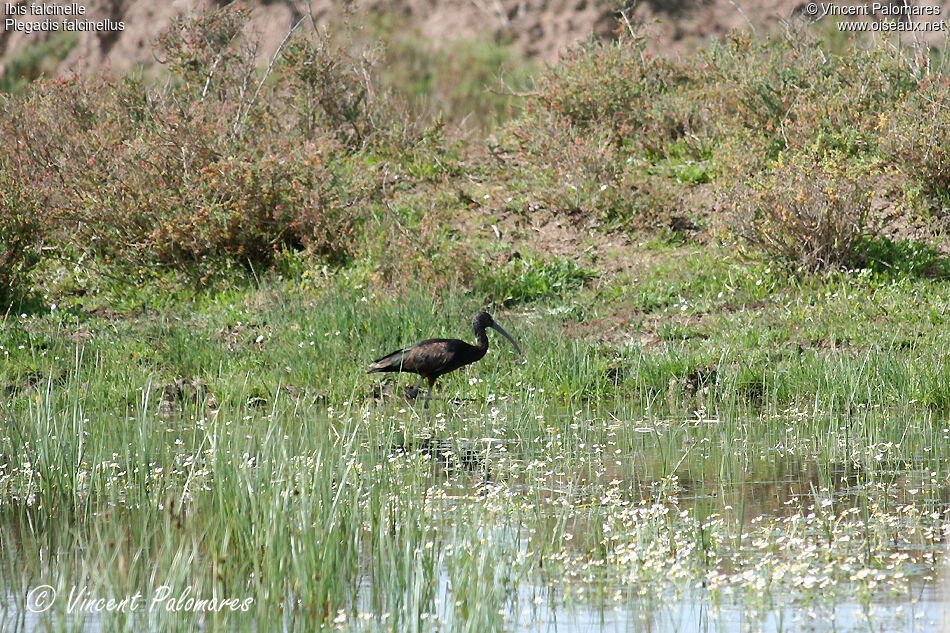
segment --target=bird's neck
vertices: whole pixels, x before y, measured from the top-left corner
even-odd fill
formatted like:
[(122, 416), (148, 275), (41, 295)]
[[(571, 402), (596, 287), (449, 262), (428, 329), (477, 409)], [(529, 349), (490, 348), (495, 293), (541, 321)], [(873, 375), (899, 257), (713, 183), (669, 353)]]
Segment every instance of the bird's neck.
[(483, 351), (487, 351), (488, 347), (488, 337), (485, 329), (475, 330), (476, 342), (476, 347)]

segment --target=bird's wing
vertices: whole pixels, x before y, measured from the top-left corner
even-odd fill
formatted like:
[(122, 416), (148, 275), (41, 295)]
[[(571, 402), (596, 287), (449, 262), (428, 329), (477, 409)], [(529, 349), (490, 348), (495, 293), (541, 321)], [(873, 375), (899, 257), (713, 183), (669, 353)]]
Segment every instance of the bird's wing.
[(453, 359), (452, 348), (453, 341), (448, 339), (432, 339), (415, 345), (407, 350), (408, 354), (403, 365), (406, 370), (428, 376), (437, 376), (448, 371)]
[(449, 339), (430, 339), (391, 353), (380, 358), (369, 365), (369, 373), (383, 371), (403, 371), (415, 373), (422, 375), (439, 375), (452, 363), (451, 345), (453, 341)]

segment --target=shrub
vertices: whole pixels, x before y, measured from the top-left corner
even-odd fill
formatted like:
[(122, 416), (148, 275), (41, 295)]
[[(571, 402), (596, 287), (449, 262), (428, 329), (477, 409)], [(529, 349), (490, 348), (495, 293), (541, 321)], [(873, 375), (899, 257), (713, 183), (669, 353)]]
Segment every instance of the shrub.
[(10, 168), (9, 160), (0, 159), (0, 307), (6, 307), (10, 301), (15, 300), (18, 292), (28, 286), (27, 279), (30, 270), (39, 262), (42, 240), (48, 231), (48, 207), (41, 193), (31, 187), (29, 181)]
[(810, 33), (792, 30), (763, 40), (737, 33), (690, 58), (651, 58), (638, 38), (624, 37), (615, 43), (586, 45), (543, 74), (523, 116), (507, 128), (518, 152), (508, 161), (522, 178), (509, 181), (531, 190), (550, 208), (598, 216), (609, 226), (651, 231), (670, 224), (669, 218), (701, 211), (687, 206), (717, 197), (734, 197), (735, 212), (728, 230), (761, 248), (763, 252), (805, 270), (853, 263), (858, 237), (867, 231), (869, 204), (865, 174), (881, 171), (881, 120), (887, 121), (896, 103), (902, 103), (905, 144), (883, 143), (904, 164), (919, 165), (934, 196), (946, 190), (950, 118), (936, 116), (947, 111), (946, 85), (906, 100), (919, 89), (905, 59), (884, 46), (856, 47), (843, 56), (828, 55)]
[(705, 134), (709, 118), (706, 106), (702, 99), (695, 98), (705, 79), (701, 69), (691, 64), (652, 55), (645, 50), (645, 42), (642, 38), (624, 37), (612, 44), (592, 43), (573, 51), (562, 63), (548, 69), (539, 80), (539, 91), (531, 107), (563, 120), (585, 133), (594, 131), (600, 134), (609, 133), (612, 143), (653, 157), (665, 157), (667, 145), (680, 141), (689, 143)]
[[(562, 63), (547, 70), (539, 80), (537, 93), (528, 100), (524, 115), (506, 129), (517, 148), (515, 159), (526, 182), (545, 207), (591, 216), (613, 227), (622, 225), (636, 229), (652, 229), (666, 224), (678, 194), (671, 191), (681, 184), (678, 167), (709, 158), (705, 139), (709, 120), (702, 99), (691, 98), (698, 85), (693, 68), (679, 62), (650, 56), (639, 39), (627, 38), (613, 44), (590, 44), (574, 52)], [(671, 163), (659, 170), (652, 167), (658, 161)]]
[(884, 134), (883, 152), (888, 161), (898, 166), (906, 177), (919, 181), (928, 196), (950, 202), (950, 83), (945, 78), (929, 80), (900, 104), (896, 111), (879, 117), (879, 127)]
[[(313, 48), (302, 64), (316, 64), (321, 69), (311, 86), (321, 90), (321, 101), (307, 106), (292, 58), (276, 66), (278, 73), (268, 76), (256, 68), (256, 47), (241, 35), (247, 13), (229, 7), (178, 21), (160, 40), (160, 54), (176, 78), (161, 88), (151, 87), (134, 78), (78, 77), (35, 82), (28, 93), (0, 104), (0, 138), (15, 178), (32, 183), (36, 198), (48, 202), (61, 227), (84, 248), (100, 255), (107, 262), (134, 269), (146, 266), (169, 266), (202, 274), (228, 261), (251, 266), (269, 265), (281, 249), (305, 249), (322, 260), (336, 264), (350, 256), (368, 203), (381, 195), (378, 174), (365, 143), (382, 119), (370, 119), (366, 97), (351, 95), (351, 85), (363, 63), (336, 50)], [(298, 114), (324, 108), (312, 127), (300, 131)], [(374, 117), (384, 110), (379, 104), (372, 104)], [(329, 103), (349, 103), (342, 111)]]
[(538, 81), (538, 88), (526, 105), (526, 114), (514, 128), (526, 150), (533, 149), (530, 143), (523, 143), (526, 138), (538, 138), (547, 127), (567, 126), (579, 137), (590, 137), (619, 149), (627, 156), (637, 155), (656, 160), (668, 157), (672, 148), (682, 156), (698, 158), (708, 150), (704, 138), (710, 134), (713, 116), (703, 94), (709, 77), (704, 66), (652, 55), (646, 51), (643, 39), (626, 36), (614, 43), (590, 43), (573, 51), (560, 63), (543, 71)]
[(800, 153), (787, 157), (781, 156), (772, 169), (761, 177), (733, 190), (732, 208), (733, 228), (740, 236), (772, 257), (802, 270), (813, 270), (850, 264), (854, 259), (854, 248), (860, 238), (866, 235), (870, 200), (868, 187), (860, 175), (850, 173), (839, 165), (833, 156), (818, 157)]
[(203, 98), (215, 90), (233, 91), (235, 87), (233, 80), (236, 76), (243, 79), (253, 72), (256, 51), (253, 45), (240, 45), (243, 29), (249, 16), (248, 10), (225, 7), (210, 10), (190, 16), (181, 16), (175, 19), (171, 26), (160, 34), (157, 41), (157, 52), (161, 61), (187, 85), (199, 90)]
[(335, 45), (326, 32), (311, 36), (296, 36), (283, 51), (283, 68), (288, 74), (299, 111), (298, 122), (305, 134), (310, 135), (320, 128), (333, 130), (341, 142), (353, 147), (361, 147), (382, 125), (381, 121), (385, 118), (379, 107), (375, 69), (378, 52), (368, 51), (359, 55), (354, 55)]
[(717, 104), (715, 129), (725, 136), (757, 137), (765, 140), (766, 158), (774, 161), (781, 152), (809, 149), (817, 154), (833, 152), (850, 156), (873, 154), (877, 148), (876, 114), (890, 109), (913, 85), (913, 79), (892, 52), (882, 45), (864, 49), (856, 47), (843, 56), (830, 56), (811, 33), (805, 30), (767, 39), (756, 39), (735, 33), (726, 44), (714, 46), (698, 61), (712, 78), (706, 97)]

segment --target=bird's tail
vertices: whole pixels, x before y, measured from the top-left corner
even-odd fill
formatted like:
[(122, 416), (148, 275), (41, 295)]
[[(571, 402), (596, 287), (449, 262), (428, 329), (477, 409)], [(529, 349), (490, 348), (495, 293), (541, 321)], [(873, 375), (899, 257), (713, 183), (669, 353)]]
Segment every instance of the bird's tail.
[(407, 350), (398, 350), (387, 355), (377, 359), (368, 365), (367, 373), (383, 372), (388, 371), (401, 371), (403, 363), (407, 355)]

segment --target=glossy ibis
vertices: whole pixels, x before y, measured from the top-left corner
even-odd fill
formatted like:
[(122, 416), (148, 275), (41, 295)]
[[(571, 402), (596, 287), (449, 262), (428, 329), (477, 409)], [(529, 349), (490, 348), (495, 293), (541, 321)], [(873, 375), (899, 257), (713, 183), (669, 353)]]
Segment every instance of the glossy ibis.
[(429, 339), (386, 355), (371, 363), (367, 373), (384, 372), (411, 372), (421, 376), (411, 391), (413, 398), (418, 393), (418, 389), (423, 380), (428, 380), (427, 407), (432, 389), (438, 377), (481, 359), (488, 351), (488, 338), (485, 329), (489, 327), (499, 331), (515, 348), (520, 355), (520, 349), (512, 337), (485, 311), (477, 313), (473, 319), (472, 325), (476, 338), (476, 346), (457, 339)]

